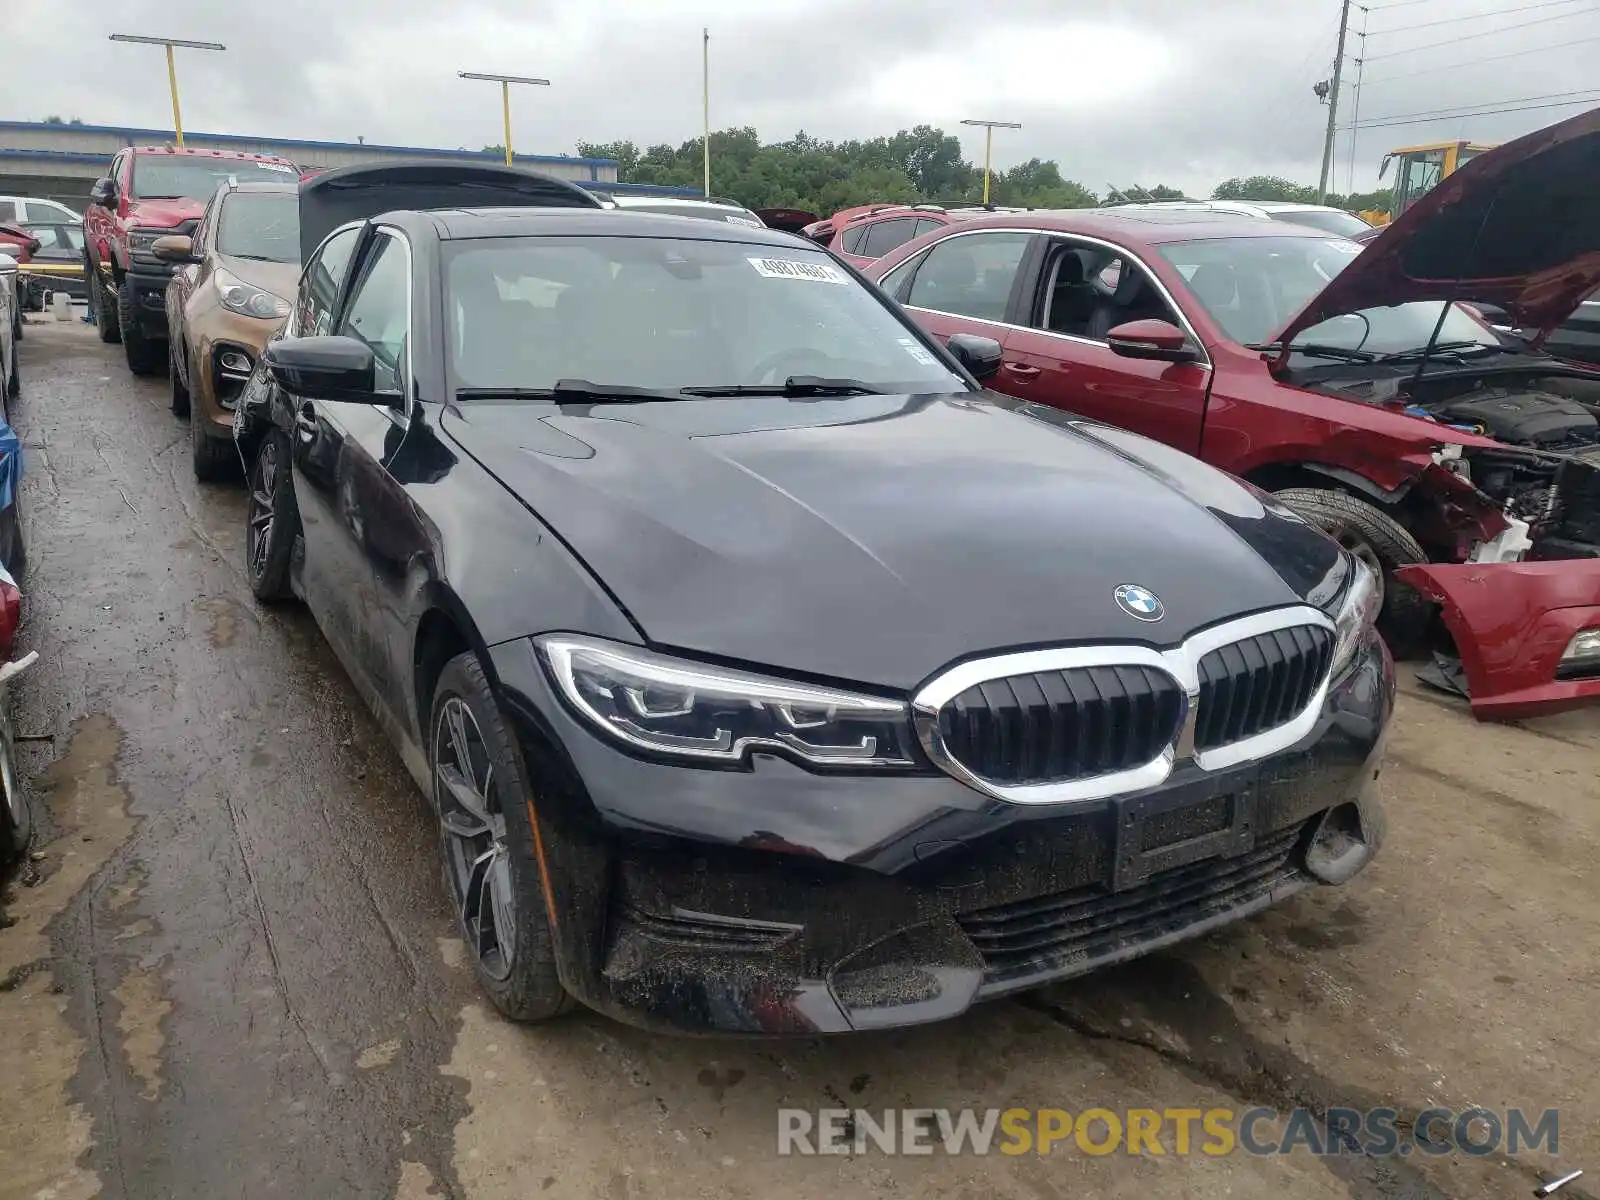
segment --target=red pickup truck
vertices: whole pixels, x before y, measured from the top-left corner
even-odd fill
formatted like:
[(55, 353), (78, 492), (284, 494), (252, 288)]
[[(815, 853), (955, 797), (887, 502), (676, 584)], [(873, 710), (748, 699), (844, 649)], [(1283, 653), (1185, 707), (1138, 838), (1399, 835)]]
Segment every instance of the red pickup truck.
[[(1382, 625), (1396, 647), (1437, 647), (1439, 617), (1457, 653), (1436, 658), (1430, 678), (1468, 694), (1477, 716), (1512, 718), (1600, 701), (1600, 371), (1544, 354), (1538, 347), (1600, 282), (1600, 109), (1486, 152), (1444, 181), (1366, 246), (1314, 229), (1201, 212), (1109, 209), (975, 218), (919, 237), (864, 271), (941, 340), (960, 332), (998, 342), (996, 390), (1112, 426), (1097, 436), (1155, 440), (1242, 477), (1321, 526), (1379, 571), (1385, 585)], [(1499, 335), (1457, 298), (1499, 305), (1527, 338)]]
[(104, 175), (92, 185), (85, 217), (85, 267), (101, 341), (123, 343), (128, 367), (136, 374), (155, 374), (168, 364), (165, 292), (173, 267), (152, 254), (153, 241), (168, 234), (193, 234), (216, 187), (227, 182), (294, 182), (300, 177), (300, 168), (282, 157), (225, 151), (131, 146), (117, 153)]

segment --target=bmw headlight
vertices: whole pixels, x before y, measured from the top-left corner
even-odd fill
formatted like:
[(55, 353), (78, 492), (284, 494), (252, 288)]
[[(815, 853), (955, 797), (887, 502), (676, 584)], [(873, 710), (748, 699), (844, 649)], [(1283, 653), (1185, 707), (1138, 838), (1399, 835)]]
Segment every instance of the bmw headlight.
[(1350, 560), (1352, 569), (1351, 576), (1334, 613), (1336, 639), (1330, 674), (1336, 676), (1345, 669), (1362, 641), (1375, 624), (1381, 605), (1381, 598), (1378, 578), (1367, 564), (1353, 556)]
[(224, 270), (218, 270), (215, 275), (216, 283), (224, 307), (239, 314), (262, 319), (282, 318), (289, 314), (291, 306), (287, 301), (271, 293), (242, 281)]
[(913, 764), (907, 705), (900, 701), (793, 682), (673, 658), (636, 647), (571, 635), (549, 635), (536, 642), (563, 699), (592, 727), (625, 746), (661, 755), (725, 764), (741, 763), (750, 749), (774, 750), (812, 765), (830, 767), (905, 767)]

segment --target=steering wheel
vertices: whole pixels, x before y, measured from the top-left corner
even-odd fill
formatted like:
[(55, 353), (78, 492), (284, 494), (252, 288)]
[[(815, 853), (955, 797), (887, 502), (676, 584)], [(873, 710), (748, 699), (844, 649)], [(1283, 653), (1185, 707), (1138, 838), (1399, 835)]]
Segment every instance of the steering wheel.
[[(817, 362), (832, 363), (839, 361), (820, 351), (806, 348), (786, 348), (770, 355), (753, 366), (752, 373), (757, 383), (780, 383), (791, 374), (803, 373), (816, 374)], [(778, 371), (779, 367), (786, 363), (800, 363), (804, 369), (800, 371), (792, 370)]]

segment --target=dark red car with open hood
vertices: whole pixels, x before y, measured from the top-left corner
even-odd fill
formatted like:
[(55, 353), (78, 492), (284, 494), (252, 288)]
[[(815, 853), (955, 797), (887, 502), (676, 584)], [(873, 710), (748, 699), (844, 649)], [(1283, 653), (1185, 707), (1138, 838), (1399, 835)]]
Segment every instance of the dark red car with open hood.
[[(1600, 282), (1600, 109), (1486, 152), (1446, 180), (1366, 246), (1313, 230), (1203, 213), (1102, 210), (974, 218), (914, 240), (865, 269), (935, 335), (974, 334), (1001, 343), (1000, 391), (1120, 426), (1198, 456), (1272, 492), (1380, 569), (1385, 579), (1384, 624), (1395, 644), (1439, 649), (1426, 677), (1466, 693), (1479, 716), (1514, 718), (1600, 700), (1600, 372), (1544, 354), (1540, 345)], [(1503, 308), (1525, 336), (1507, 337), (1455, 302), (1471, 300)]]

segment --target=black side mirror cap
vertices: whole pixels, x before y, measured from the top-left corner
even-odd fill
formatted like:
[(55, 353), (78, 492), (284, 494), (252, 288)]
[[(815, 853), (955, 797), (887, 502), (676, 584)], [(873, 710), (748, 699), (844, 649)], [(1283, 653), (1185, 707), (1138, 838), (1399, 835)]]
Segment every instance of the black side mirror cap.
[(976, 380), (983, 381), (994, 377), (1000, 369), (1003, 353), (1001, 344), (993, 339), (969, 333), (958, 333), (950, 336), (946, 346), (952, 355)]
[(89, 195), (90, 203), (104, 207), (113, 207), (117, 201), (117, 191), (115, 181), (108, 177), (97, 180), (92, 186)]
[(274, 381), (287, 392), (298, 397), (371, 404), (393, 404), (395, 397), (375, 392), (375, 361), (371, 348), (360, 340), (347, 336), (315, 336), (300, 338), (279, 338), (268, 343), (262, 355), (262, 363)]

